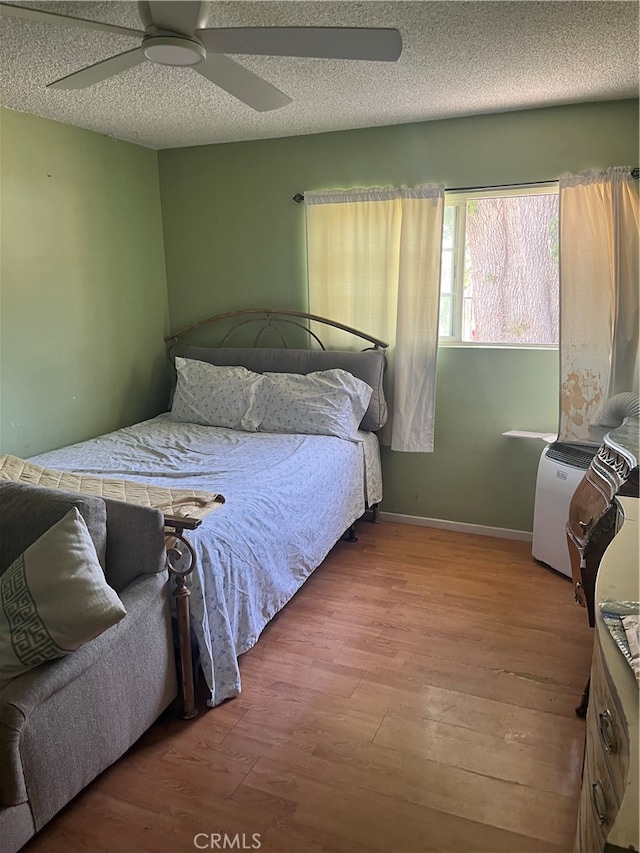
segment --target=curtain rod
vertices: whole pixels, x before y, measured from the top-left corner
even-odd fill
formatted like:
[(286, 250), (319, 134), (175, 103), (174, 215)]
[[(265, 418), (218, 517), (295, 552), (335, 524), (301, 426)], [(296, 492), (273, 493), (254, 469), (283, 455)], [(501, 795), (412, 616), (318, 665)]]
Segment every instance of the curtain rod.
[[(525, 187), (540, 186), (557, 182), (557, 178), (543, 181), (484, 186), (445, 188), (445, 192), (466, 192), (496, 189), (507, 189), (519, 187)], [(639, 180), (640, 175), (640, 167), (633, 167), (630, 173), (633, 179)], [(304, 203), (304, 193), (298, 193), (291, 198), (297, 203)]]

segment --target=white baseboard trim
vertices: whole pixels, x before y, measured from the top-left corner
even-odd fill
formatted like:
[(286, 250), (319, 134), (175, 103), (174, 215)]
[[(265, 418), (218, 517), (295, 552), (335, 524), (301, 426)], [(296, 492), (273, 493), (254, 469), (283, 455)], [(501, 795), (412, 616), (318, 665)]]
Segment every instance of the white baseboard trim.
[(382, 511), (380, 515), (381, 519), (393, 522), (412, 525), (442, 529), (484, 536), (526, 541), (532, 541), (532, 533), (525, 531), (458, 522)]

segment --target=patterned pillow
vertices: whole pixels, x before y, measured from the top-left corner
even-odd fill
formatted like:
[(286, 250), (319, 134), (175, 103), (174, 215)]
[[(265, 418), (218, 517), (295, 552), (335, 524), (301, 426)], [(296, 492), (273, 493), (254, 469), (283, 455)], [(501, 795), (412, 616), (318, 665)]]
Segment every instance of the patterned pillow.
[(363, 440), (357, 431), (372, 394), (371, 386), (341, 368), (324, 371), (317, 371), (305, 375), (285, 373), (264, 373), (266, 381), (260, 392), (267, 395), (265, 409), (259, 429), (265, 432), (315, 434), (329, 435), (358, 442)]
[(263, 376), (239, 366), (215, 366), (202, 361), (176, 357), (177, 384), (170, 415), (172, 420), (209, 426), (217, 426), (247, 431), (257, 431), (261, 420), (262, 407), (257, 400), (257, 394), (264, 380)]
[(67, 655), (120, 621), (126, 614), (123, 604), (106, 581), (85, 522), (75, 506), (16, 559), (0, 578), (0, 689), (16, 677), (46, 661)]

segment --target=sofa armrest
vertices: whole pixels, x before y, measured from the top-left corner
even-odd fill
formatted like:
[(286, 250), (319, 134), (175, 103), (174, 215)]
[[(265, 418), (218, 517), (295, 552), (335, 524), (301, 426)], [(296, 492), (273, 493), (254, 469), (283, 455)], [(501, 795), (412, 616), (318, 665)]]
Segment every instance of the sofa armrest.
[(137, 578), (146, 574), (166, 571), (165, 556), (164, 517), (161, 511), (105, 498), (107, 539), (105, 576), (109, 584), (118, 592), (126, 587)]
[[(26, 802), (28, 798), (23, 776), (20, 752), (20, 736), (32, 712), (55, 694), (64, 690), (87, 670), (104, 659), (108, 652), (118, 645), (121, 637), (126, 635), (150, 607), (158, 609), (158, 598), (162, 595), (162, 608), (167, 609), (166, 591), (162, 590), (167, 582), (165, 576), (155, 573), (141, 576), (119, 594), (128, 613), (121, 621), (67, 656), (42, 664), (10, 682), (0, 693), (0, 763), (4, 770), (0, 777), (0, 805), (8, 806)], [(158, 637), (158, 642), (166, 642), (165, 637)]]
[(78, 494), (21, 482), (0, 481), (0, 575), (21, 554), (74, 506), (78, 508), (86, 523), (108, 583), (119, 593), (140, 575), (165, 571), (164, 515), (158, 510), (114, 500)]

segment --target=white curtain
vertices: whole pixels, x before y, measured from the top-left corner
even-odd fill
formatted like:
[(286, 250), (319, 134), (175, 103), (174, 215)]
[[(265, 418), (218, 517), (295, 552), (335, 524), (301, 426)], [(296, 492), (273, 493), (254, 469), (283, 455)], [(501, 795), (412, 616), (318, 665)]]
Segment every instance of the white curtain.
[[(382, 441), (398, 451), (429, 452), (433, 450), (441, 252), (444, 203), (444, 186), (426, 186), (414, 188), (385, 188), (324, 192), (305, 192), (309, 302), (310, 312), (350, 325), (388, 342), (389, 380), (387, 384), (390, 418), (382, 433)], [(322, 336), (333, 349), (347, 346), (343, 332), (337, 330)]]
[(638, 339), (639, 319), (638, 244), (639, 212), (637, 183), (632, 179), (630, 167), (616, 167), (604, 171), (562, 176), (559, 182), (560, 301), (560, 411), (559, 440), (564, 441), (588, 441), (590, 425), (598, 409), (614, 394), (625, 392), (638, 393)]

